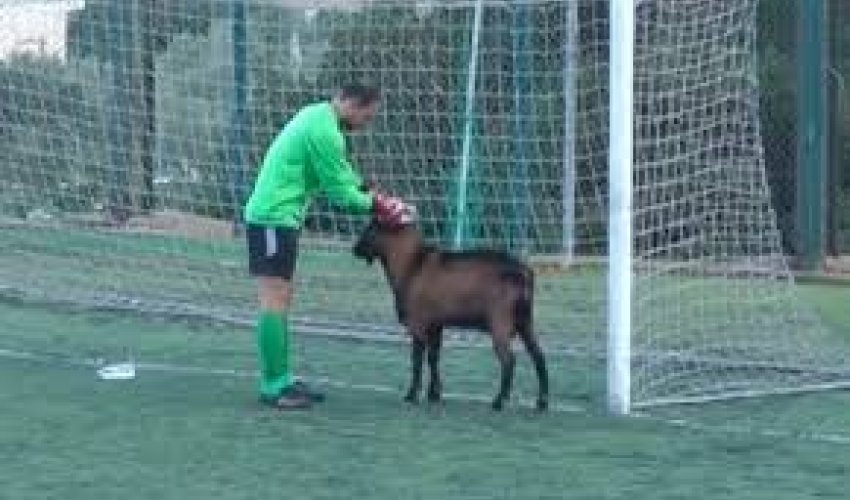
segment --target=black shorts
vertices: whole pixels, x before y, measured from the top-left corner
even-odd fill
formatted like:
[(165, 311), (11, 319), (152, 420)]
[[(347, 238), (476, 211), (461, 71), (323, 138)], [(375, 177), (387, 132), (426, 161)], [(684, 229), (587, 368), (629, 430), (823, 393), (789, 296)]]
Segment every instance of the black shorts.
[(248, 224), (246, 229), (249, 263), (249, 273), (253, 276), (277, 277), (291, 280), (294, 274), (296, 262), (299, 231), (295, 229)]

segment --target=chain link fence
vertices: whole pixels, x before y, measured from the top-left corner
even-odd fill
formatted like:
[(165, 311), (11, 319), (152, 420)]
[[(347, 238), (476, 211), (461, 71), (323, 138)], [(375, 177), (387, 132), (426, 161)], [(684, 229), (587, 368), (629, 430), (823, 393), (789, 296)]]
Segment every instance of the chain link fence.
[[(759, 8), (759, 77), (761, 93), (762, 135), (769, 181), (786, 251), (796, 255), (801, 251), (798, 241), (800, 231), (796, 213), (796, 199), (801, 175), (798, 171), (798, 148), (802, 119), (799, 103), (800, 81), (799, 69), (802, 62), (799, 21), (801, 0), (761, 0)], [(827, 170), (824, 205), (825, 245), (827, 257), (835, 257), (850, 254), (850, 145), (847, 140), (850, 121), (850, 91), (845, 83), (850, 77), (850, 6), (841, 0), (826, 0), (826, 69), (824, 90), (827, 95)]]
[[(49, 30), (50, 36), (33, 39), (22, 27), (5, 34), (0, 63), (0, 180), (0, 212), (21, 218), (39, 208), (29, 202), (34, 198), (49, 209), (66, 212), (95, 210), (109, 194), (101, 192), (103, 183), (90, 180), (113, 174), (98, 169), (115, 162), (116, 149), (97, 142), (101, 130), (116, 128), (100, 110), (109, 95), (102, 81), (95, 77), (115, 54), (97, 52), (114, 46), (103, 41), (120, 34), (94, 32), (92, 27), (102, 26), (108, 1), (94, 0), (87, 2), (57, 2), (56, 26)], [(798, 103), (800, 52), (798, 21), (801, 0), (762, 0), (759, 5), (759, 78), (762, 136), (769, 182), (787, 253), (799, 254), (796, 200), (798, 186), (798, 143), (801, 119)], [(825, 27), (829, 51), (825, 79), (828, 96), (828, 182), (824, 198), (827, 255), (850, 255), (850, 104), (850, 7), (846, 0), (824, 0), (828, 10)], [(156, 27), (154, 45), (138, 52), (155, 54), (161, 68), (184, 68), (201, 54), (196, 46), (206, 39), (224, 40), (222, 47), (202, 45), (221, 60), (207, 65), (220, 72), (229, 71), (227, 3), (168, 0), (159, 11), (171, 17), (152, 21)], [(223, 110), (231, 92), (208, 85), (222, 75), (201, 73), (196, 81), (185, 77), (159, 80), (156, 97), (144, 84), (124, 98), (138, 104), (155, 99), (159, 107), (171, 106), (170, 96), (191, 96), (180, 102), (214, 102), (222, 105), (197, 107), (211, 110), (209, 130), (191, 132), (191, 161), (212, 166), (228, 165), (228, 152), (219, 138), (227, 137), (229, 118)], [(255, 165), (267, 135), (276, 129), (288, 110), (265, 104), (279, 101), (279, 95), (263, 95), (263, 89), (280, 93), (287, 85), (261, 85), (252, 91), (251, 99), (264, 109), (270, 109), (254, 127), (249, 162)], [(290, 21), (270, 6), (267, 12), (254, 9), (248, 15), (261, 16), (269, 32), (254, 30), (247, 35), (252, 45), (288, 46), (292, 34), (283, 29)], [(227, 190), (211, 193), (191, 193), (192, 210), (217, 218), (229, 218), (236, 203), (226, 202), (235, 195)], [(185, 146), (171, 130), (190, 130), (177, 118), (154, 137), (140, 134), (136, 142), (155, 140), (160, 158), (179, 158)], [(263, 78), (286, 83), (288, 65), (280, 63), (282, 50), (269, 50), (275, 64), (261, 64)], [(165, 176), (153, 176), (146, 167), (144, 178), (127, 182), (164, 192)], [(26, 16), (55, 3), (39, 1), (29, 8), (22, 3), (6, 8), (8, 17), (24, 8)], [(52, 48), (78, 61), (73, 68), (58, 63)], [(582, 0), (581, 7), (605, 12), (604, 0)], [(212, 174), (222, 179), (214, 185), (227, 187), (234, 172), (222, 171)], [(192, 170), (178, 160), (161, 162), (172, 171)], [(249, 61), (249, 72), (267, 54), (254, 52)], [(41, 100), (28, 99), (21, 89), (37, 89)], [(124, 161), (142, 163), (153, 161), (142, 155)], [(136, 118), (139, 125), (149, 122), (151, 118), (140, 112)], [(189, 116), (193, 109), (175, 111), (176, 116)], [(207, 205), (196, 201), (205, 196), (214, 202)], [(42, 194), (49, 191), (56, 194), (48, 200)], [(144, 193), (134, 192), (133, 197), (144, 199)], [(35, 128), (43, 133), (28, 133)]]

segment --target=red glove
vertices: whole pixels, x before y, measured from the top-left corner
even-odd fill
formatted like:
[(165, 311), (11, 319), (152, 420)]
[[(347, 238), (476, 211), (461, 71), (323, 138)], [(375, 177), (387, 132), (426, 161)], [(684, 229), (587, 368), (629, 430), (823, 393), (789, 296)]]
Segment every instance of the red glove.
[(376, 192), (374, 195), (374, 213), (379, 223), (391, 225), (402, 225), (411, 223), (415, 216), (415, 208), (398, 198)]

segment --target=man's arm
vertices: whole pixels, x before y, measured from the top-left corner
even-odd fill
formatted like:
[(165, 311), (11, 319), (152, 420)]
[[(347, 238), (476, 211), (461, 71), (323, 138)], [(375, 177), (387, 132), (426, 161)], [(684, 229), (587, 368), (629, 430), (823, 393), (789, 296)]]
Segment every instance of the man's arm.
[(363, 181), (350, 164), (345, 155), (343, 142), (337, 137), (329, 133), (307, 138), (308, 147), (321, 188), (333, 203), (361, 213), (373, 212), (381, 222), (392, 224), (408, 223), (416, 210), (399, 199), (376, 191)]
[(334, 134), (326, 133), (321, 133), (308, 136), (307, 145), (315, 172), (322, 190), (332, 202), (347, 209), (361, 213), (369, 212), (373, 207), (373, 196), (369, 190), (362, 189), (364, 183), (347, 159), (344, 150), (344, 144)]

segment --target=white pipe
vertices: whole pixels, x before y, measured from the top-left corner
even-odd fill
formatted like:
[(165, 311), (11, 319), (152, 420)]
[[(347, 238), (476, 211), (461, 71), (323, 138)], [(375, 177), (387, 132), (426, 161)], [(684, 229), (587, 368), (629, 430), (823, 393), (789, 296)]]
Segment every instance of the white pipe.
[(577, 82), (578, 78), (577, 68), (578, 48), (578, 0), (568, 0), (566, 6), (564, 53), (565, 60), (564, 73), (564, 131), (562, 205), (563, 209), (562, 218), (562, 249), (565, 254), (567, 263), (571, 263), (575, 258), (576, 176), (576, 166), (575, 157)]
[(470, 53), (466, 94), (465, 120), (460, 172), (458, 182), (458, 192), (456, 204), (456, 222), (454, 242), (456, 249), (461, 246), (466, 215), (468, 182), (470, 166), (470, 155), (472, 136), (472, 128), (474, 119), (473, 114), (476, 86), (480, 30), (482, 22), (483, 0), (477, 0), (475, 4)]
[(609, 265), (608, 288), (608, 406), (611, 413), (623, 415), (630, 412), (630, 369), (632, 258), (632, 173), (633, 151), (633, 104), (635, 5), (634, 0), (611, 0), (610, 5), (610, 55), (609, 84), (610, 89), (609, 144), (609, 228), (608, 245)]

